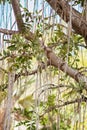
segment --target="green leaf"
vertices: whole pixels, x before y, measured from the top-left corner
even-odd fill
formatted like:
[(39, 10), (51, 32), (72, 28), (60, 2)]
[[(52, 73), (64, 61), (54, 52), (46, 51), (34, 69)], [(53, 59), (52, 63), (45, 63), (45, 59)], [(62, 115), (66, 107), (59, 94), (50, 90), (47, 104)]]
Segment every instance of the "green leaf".
[(5, 50), (3, 50), (3, 55), (6, 56), (7, 54)]
[(12, 45), (7, 48), (11, 51), (13, 51), (17, 49), (15, 46), (15, 45)]

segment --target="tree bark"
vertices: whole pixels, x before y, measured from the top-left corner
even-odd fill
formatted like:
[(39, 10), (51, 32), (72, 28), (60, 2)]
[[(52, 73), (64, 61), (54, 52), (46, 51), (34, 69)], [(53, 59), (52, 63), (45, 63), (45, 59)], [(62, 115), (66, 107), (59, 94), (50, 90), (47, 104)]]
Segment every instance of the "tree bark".
[(65, 73), (67, 74), (74, 79), (79, 83), (83, 85), (83, 89), (84, 87), (87, 91), (87, 77), (86, 76), (81, 74), (81, 73), (78, 72), (80, 71), (70, 68), (72, 67), (67, 66), (69, 65), (59, 57), (56, 56), (56, 55), (50, 48), (46, 47), (45, 50), (47, 57), (49, 60), (50, 61), (50, 65), (51, 65), (59, 69)]
[(19, 0), (12, 0), (11, 3), (12, 1), (12, 5), (14, 12), (17, 24), (19, 32), (23, 33), (25, 30), (25, 28), (22, 17), (19, 3)]
[[(83, 16), (77, 11), (73, 8), (72, 9), (72, 18), (71, 19), (72, 23), (72, 27), (75, 31), (76, 33), (82, 35), (85, 39), (87, 42), (87, 22)], [(70, 20), (70, 5), (64, 0), (46, 0), (48, 3), (55, 11), (65, 22), (69, 22)]]

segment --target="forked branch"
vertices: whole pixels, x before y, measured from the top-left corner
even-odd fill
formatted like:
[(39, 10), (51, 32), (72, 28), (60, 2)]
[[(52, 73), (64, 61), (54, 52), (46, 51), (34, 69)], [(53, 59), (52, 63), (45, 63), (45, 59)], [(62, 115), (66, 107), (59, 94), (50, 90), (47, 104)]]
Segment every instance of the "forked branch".
[[(44, 45), (43, 41), (42, 41), (38, 39), (38, 44), (40, 44), (42, 46), (47, 57), (50, 62), (50, 66), (51, 65), (61, 70), (62, 71), (67, 74), (78, 82), (84, 84), (84, 88), (87, 89), (87, 78), (86, 76), (81, 74), (78, 70), (73, 69), (70, 67), (68, 65), (65, 61), (61, 60), (61, 58), (56, 56), (56, 54), (49, 48), (45, 46)], [(64, 0), (47, 0), (50, 5), (59, 13), (59, 11), (61, 16), (61, 14), (64, 6), (65, 4), (65, 10), (67, 22), (69, 19), (69, 10), (70, 12), (69, 7), (70, 9), (69, 5), (66, 4)], [(15, 15), (17, 22), (19, 30), (20, 31), (22, 32), (24, 27), (23, 21), (21, 15), (19, 4), (16, 3), (18, 3), (17, 1), (19, 0), (12, 0), (12, 3), (13, 9), (15, 13)], [(87, 36), (87, 28), (84, 18), (82, 22), (83, 24), (84, 22), (85, 29), (84, 27), (85, 31), (84, 33), (82, 33), (84, 31), (82, 30), (81, 29), (82, 28), (81, 25), (79, 28), (78, 24), (79, 24), (78, 22), (78, 18), (80, 18), (81, 17), (79, 13), (77, 11), (73, 10), (73, 14), (72, 18), (73, 26), (77, 28), (76, 30), (78, 33), (78, 29), (80, 28), (80, 35), (81, 34), (84, 36)], [(29, 29), (29, 33), (26, 35), (24, 35), (26, 39), (32, 41), (34, 39), (34, 35)], [(17, 14), (20, 14), (20, 19), (19, 19)], [(19, 24), (21, 20), (22, 25), (21, 23), (21, 27)], [(56, 3), (58, 7), (56, 8), (55, 9)], [(76, 22), (74, 21), (75, 19), (76, 21)], [(67, 13), (68, 10), (68, 15)], [(77, 20), (76, 18), (77, 16)], [(23, 25), (23, 29), (22, 27)], [(62, 8), (59, 8), (60, 7)]]

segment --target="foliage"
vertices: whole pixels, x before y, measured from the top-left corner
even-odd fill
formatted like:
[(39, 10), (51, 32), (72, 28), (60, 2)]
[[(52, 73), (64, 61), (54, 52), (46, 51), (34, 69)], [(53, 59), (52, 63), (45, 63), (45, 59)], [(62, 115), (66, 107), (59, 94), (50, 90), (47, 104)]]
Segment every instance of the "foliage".
[[(40, 56), (41, 50), (39, 44), (38, 46), (38, 42), (39, 41), (35, 40), (31, 42), (25, 40), (22, 36), (17, 34), (18, 35), (13, 35), (12, 39), (8, 42), (10, 42), (10, 44), (7, 48), (7, 50), (4, 50), (2, 55), (1, 56), (1, 57), (6, 59), (10, 65), (9, 70), (9, 71), (13, 71), (11, 70), (18, 72), (27, 72), (30, 68), (31, 70), (31, 64), (33, 57), (37, 56), (36, 57), (36, 59), (41, 59), (39, 58)], [(42, 57), (42, 54), (41, 55)]]
[[(44, 61), (45, 63), (45, 59), (43, 53), (43, 52), (38, 44), (37, 36), (39, 38), (38, 33), (36, 33), (36, 39), (35, 37), (34, 41), (26, 41), (26, 40), (21, 34), (13, 35), (11, 40), (7, 42), (11, 43), (10, 44), (7, 48), (6, 50), (3, 50), (3, 54), (1, 54), (1, 57), (5, 59), (9, 64), (9, 68), (5, 71), (15, 71), (16, 74), (21, 73), (26, 73), (30, 71), (32, 67), (32, 63), (35, 57), (37, 61)], [(61, 130), (70, 130), (72, 126), (72, 121), (70, 118), (71, 115), (70, 110), (66, 110), (66, 118), (64, 115), (63, 111), (61, 111), (57, 108), (56, 107), (57, 100), (56, 97), (56, 89), (55, 91), (47, 96), (45, 101), (40, 101), (40, 106), (39, 104), (38, 108), (40, 112), (39, 119), (40, 117), (40, 125), (42, 130), (44, 129), (44, 130), (52, 128), (54, 130), (56, 130), (57, 123), (56, 122), (56, 117), (59, 116), (60, 120), (60, 126)], [(82, 42), (83, 42), (83, 40), (80, 36), (73, 34), (70, 39), (70, 43), (68, 45), (67, 40), (67, 34), (66, 36), (63, 32), (63, 28), (60, 26), (56, 26), (56, 29), (54, 30), (54, 34), (49, 42), (49, 39), (47, 43), (49, 47), (52, 47), (58, 56), (59, 55), (62, 59), (66, 60), (67, 56), (69, 65), (76, 69), (79, 65), (79, 56), (78, 58), (79, 52), (78, 54), (79, 49), (78, 44)], [(25, 120), (19, 121), (17, 127), (23, 125), (25, 126), (27, 130), (31, 130), (29, 129), (35, 130), (36, 128), (37, 112), (36, 114), (34, 110), (35, 104), (35, 99), (33, 99), (33, 95), (29, 95), (23, 99), (19, 100), (18, 104), (19, 103), (22, 107), (22, 111), (20, 108), (18, 112), (17, 108), (16, 111), (21, 117), (21, 113)], [(68, 79), (69, 77), (64, 74), (63, 73), (62, 78), (60, 78), (60, 80), (61, 83), (68, 82), (68, 87), (66, 91), (60, 95), (62, 96), (61, 99), (62, 100), (66, 101), (74, 98), (80, 97), (83, 92), (83, 86), (85, 85), (73, 83), (72, 78), (69, 82)], [(53, 72), (55, 71), (59, 71), (52, 68), (50, 68), (52, 74), (53, 73), (55, 77), (57, 73)], [(55, 107), (50, 112), (49, 111), (51, 108), (51, 107)], [(58, 101), (59, 105), (61, 105), (61, 101)], [(69, 48), (69, 52), (67, 54), (67, 52)], [(47, 109), (48, 111), (47, 113), (45, 113)], [(8, 80), (7, 81), (5, 85), (7, 84)], [(41, 29), (37, 30), (40, 31), (40, 30)], [(73, 57), (74, 55), (74, 59)]]
[[(39, 123), (38, 123), (41, 130), (52, 130), (50, 129), (56, 130), (59, 120), (60, 129), (63, 130), (68, 130), (75, 129), (76, 125), (79, 121), (78, 117), (75, 121), (73, 126), (73, 122), (74, 118), (73, 117), (75, 113), (72, 111), (73, 107), (72, 105), (68, 106), (67, 107), (67, 102), (72, 101), (75, 99), (80, 98), (84, 95), (86, 96), (87, 92), (83, 89), (84, 85), (82, 81), (79, 82), (81, 83), (77, 83), (65, 73), (65, 74), (52, 67), (45, 68), (45, 72), (44, 73), (42, 67), (40, 72), (39, 67), (37, 67), (37, 77), (39, 77), (39, 82), (41, 82), (37, 84), (37, 88), (39, 93), (38, 95), (38, 99), (35, 99), (34, 94), (28, 94), (28, 96), (25, 95), (25, 97), (20, 99), (20, 96), (24, 96), (23, 95), (25, 91), (25, 86), (30, 87), (33, 82), (34, 87), (35, 85), (35, 80), (31, 81), (28, 76), (29, 72), (31, 72), (33, 68), (36, 68), (36, 64), (38, 66), (39, 63), (44, 63), (48, 60), (47, 59), (41, 47), (38, 43), (38, 39), (43, 38), (41, 39), (45, 39), (45, 44), (53, 50), (55, 51), (56, 55), (57, 55), (62, 59), (68, 63), (68, 65), (74, 69), (78, 69), (82, 67), (80, 53), (79, 55), (80, 48), (81, 50), (80, 44), (84, 45), (84, 40), (81, 36), (77, 35), (73, 32), (72, 33), (70, 37), (65, 33), (67, 29), (68, 28), (60, 24), (54, 24), (48, 23), (49, 19), (49, 17), (48, 18), (44, 18), (44, 22), (41, 14), (42, 10), (38, 11), (35, 12), (36, 16), (33, 16), (33, 13), (29, 12), (29, 10), (21, 6), (23, 10), (22, 15), (24, 19), (25, 23), (24, 23), (27, 29), (32, 30), (32, 26), (33, 26), (35, 21), (36, 21), (35, 36), (33, 40), (32, 41), (28, 40), (26, 40), (22, 34), (14, 34), (10, 40), (8, 40), (9, 45), (8, 46), (0, 55), (1, 60), (4, 60), (6, 64), (9, 64), (9, 66), (6, 66), (4, 70), (2, 67), (2, 71), (0, 71), (1, 77), (2, 81), (4, 76), (4, 80), (5, 81), (0, 83), (0, 103), (4, 100), (7, 95), (8, 76), (8, 72), (14, 72), (17, 78), (16, 77), (14, 82), (18, 81), (15, 83), (16, 88), (19, 88), (20, 93), (17, 97), (14, 94), (14, 98), (17, 98), (17, 105), (21, 107), (15, 108), (14, 113), (18, 114), (18, 116), (22, 117), (22, 121), (21, 118), (18, 122), (18, 125), (15, 127), (21, 126), (21, 125), (25, 126), (27, 130), (35, 130), (36, 128), (36, 123), (39, 118)], [(79, 104), (78, 102), (75, 106), (75, 111), (77, 115), (78, 116), (80, 112), (79, 108)], [(79, 1), (75, 1), (74, 0), (75, 4), (80, 4), (83, 6), (84, 1), (78, 0)], [(82, 102), (81, 107), (85, 106), (85, 102)], [(81, 70), (81, 71), (85, 71), (84, 66)], [(25, 83), (26, 79), (31, 82), (26, 82)], [(37, 110), (38, 108), (39, 112), (37, 113), (36, 109)], [(54, 16), (49, 16), (52, 18), (54, 18)], [(51, 32), (51, 36), (50, 37), (49, 32)], [(59, 85), (61, 86), (62, 83), (62, 87), (58, 87)], [(45, 99), (43, 100), (44, 95), (45, 95)], [(45, 73), (45, 76), (42, 75)], [(40, 84), (43, 83), (43, 86)], [(49, 82), (51, 83), (49, 86)], [(38, 106), (36, 104), (37, 102)], [(83, 121), (86, 122), (86, 120)], [(34, 79), (36, 78), (35, 76)], [(21, 79), (16, 79), (19, 78)], [(45, 80), (46, 77), (46, 82)], [(46, 85), (44, 84), (47, 83)], [(43, 76), (43, 80), (42, 79)]]
[[(63, 130), (67, 129), (66, 130), (71, 128), (70, 124), (71, 125), (68, 121), (70, 120), (69, 117), (69, 115), (65, 116), (67, 117), (63, 117), (64, 115), (60, 112), (56, 111), (58, 110), (56, 109), (48, 113), (48, 117), (47, 114), (39, 117), (40, 118), (40, 122), (41, 130), (48, 130), (46, 129), (50, 130), (51, 128), (49, 127), (52, 127), (53, 130), (56, 130), (56, 114), (57, 114), (61, 117), (60, 126), (62, 130)], [(25, 119), (23, 122), (23, 120), (19, 122), (17, 126), (25, 125), (23, 126), (25, 126), (27, 130), (31, 130), (30, 129), (34, 130), (36, 129), (36, 125), (35, 125), (37, 118), (37, 114), (35, 113), (33, 108), (26, 109), (20, 110), (22, 109), (17, 109), (15, 108), (16, 113), (20, 113), (20, 117), (21, 115), (26, 118)], [(53, 107), (53, 103), (55, 106), (55, 98), (56, 98), (54, 94), (52, 94), (48, 96), (48, 99), (46, 103), (45, 102), (41, 102), (39, 107), (40, 107), (39, 109), (43, 108), (44, 103), (46, 107), (47, 105), (48, 110), (52, 105)], [(52, 98), (53, 96), (53, 100)], [(51, 102), (52, 100), (52, 104)], [(51, 123), (51, 126), (50, 125)]]
[(18, 123), (16, 127), (23, 125), (28, 129), (25, 130), (31, 130), (29, 129), (35, 130), (35, 119), (32, 118), (33, 114), (33, 111), (29, 110), (31, 111), (29, 111), (25, 109), (23, 110), (14, 108), (16, 109), (13, 109), (17, 112), (18, 112), (24, 116), (25, 117), (27, 117), (27, 119)]
[(33, 95), (30, 95), (28, 96), (23, 99), (19, 100), (19, 105), (20, 103), (22, 107), (26, 109), (30, 109), (28, 108), (35, 105), (34, 102), (35, 102), (33, 98)]

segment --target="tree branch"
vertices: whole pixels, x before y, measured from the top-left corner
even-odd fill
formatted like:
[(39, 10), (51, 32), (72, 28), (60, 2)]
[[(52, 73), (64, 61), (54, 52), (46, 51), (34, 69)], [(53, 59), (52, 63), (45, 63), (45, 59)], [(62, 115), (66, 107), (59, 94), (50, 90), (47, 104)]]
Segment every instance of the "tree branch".
[[(23, 76), (27, 76), (36, 74), (38, 72), (38, 68), (32, 71), (33, 72), (28, 72), (28, 71), (25, 73), (20, 73), (15, 75), (15, 82), (19, 77)], [(39, 66), (38, 66), (40, 70), (44, 69), (51, 64), (50, 63), (49, 60), (46, 65), (44, 62), (41, 62)]]
[(87, 102), (87, 97), (83, 96), (82, 98), (78, 98), (72, 101), (67, 101), (62, 104), (53, 106), (48, 108), (49, 109), (46, 109), (44, 113), (41, 115), (40, 116), (41, 119), (45, 114), (50, 112), (55, 109), (63, 107), (71, 104), (83, 102)]
[[(72, 15), (72, 19), (71, 17), (72, 23), (72, 27), (75, 31), (76, 33), (82, 35), (87, 41), (87, 22), (83, 16), (77, 11), (73, 8), (72, 9), (72, 13), (71, 11)], [(55, 11), (65, 22), (69, 22), (70, 20), (70, 5), (64, 0), (46, 0), (49, 4)]]
[(25, 29), (25, 28), (22, 17), (19, 3), (19, 0), (12, 0), (11, 3), (12, 1), (12, 5), (14, 12), (17, 23), (19, 32), (24, 33)]
[(54, 52), (53, 53), (51, 49), (46, 47), (45, 50), (47, 57), (50, 61), (50, 65), (52, 65), (57, 68), (64, 72), (74, 79), (81, 84), (82, 82), (83, 84), (85, 89), (87, 89), (87, 77), (81, 74), (78, 70), (72, 69), (72, 68), (68, 66), (68, 64), (59, 57), (58, 58)]
[(9, 35), (20, 33), (18, 31), (5, 29), (0, 28), (0, 33), (3, 33)]
[[(45, 46), (44, 47), (44, 42), (38, 39), (38, 42), (44, 50), (45, 53), (47, 57), (50, 62), (50, 66), (51, 65), (59, 69), (67, 74), (81, 84), (83, 84), (85, 89), (87, 89), (87, 78), (86, 76), (81, 74), (78, 70), (73, 69), (70, 67), (68, 65), (65, 61), (61, 60), (61, 58), (56, 56), (56, 54), (49, 48)], [(66, 21), (68, 22), (69, 18), (70, 6), (68, 5), (67, 4), (64, 0), (47, 0), (48, 2), (56, 11), (57, 12), (61, 15), (63, 9), (63, 12), (66, 17)], [(17, 3), (17, 0), (13, 1), (15, 0), (12, 0), (12, 3), (13, 9), (15, 13), (15, 15), (17, 22), (19, 30), (19, 31), (23, 32), (24, 24), (23, 24), (20, 10), (19, 3)], [(80, 28), (81, 27), (82, 29), (81, 25), (80, 27), (78, 25), (79, 25), (78, 21), (81, 17), (81, 15), (75, 10), (73, 10), (72, 21), (74, 26), (75, 23), (75, 25), (78, 29), (76, 29), (79, 33), (79, 29), (80, 29), (81, 34), (82, 32)], [(33, 41), (35, 37), (35, 36), (32, 32), (28, 31), (30, 32), (27, 32), (27, 34), (24, 34), (24, 37), (28, 40)], [(86, 28), (85, 33), (86, 35), (87, 33), (87, 27), (84, 28), (85, 30)], [(20, 20), (18, 17), (17, 19), (18, 15), (16, 14), (20, 14)], [(19, 22), (20, 23), (21, 20), (21, 26), (20, 26)], [(86, 23), (84, 23), (85, 27), (86, 25)], [(85, 20), (81, 21), (84, 22), (85, 22)], [(75, 19), (76, 21), (76, 22), (74, 21)], [(77, 20), (76, 18), (77, 16)], [(22, 27), (23, 25), (23, 29)], [(16, 5), (17, 4), (19, 5)], [(61, 6), (63, 7), (60, 7)]]

